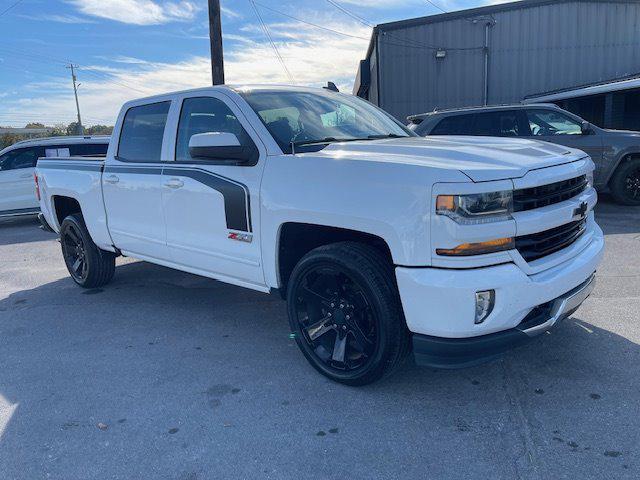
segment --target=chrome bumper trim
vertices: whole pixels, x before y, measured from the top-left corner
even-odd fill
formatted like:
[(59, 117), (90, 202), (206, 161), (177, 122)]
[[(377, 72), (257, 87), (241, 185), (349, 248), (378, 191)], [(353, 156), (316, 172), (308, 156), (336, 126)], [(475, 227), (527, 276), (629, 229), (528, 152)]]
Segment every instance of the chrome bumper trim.
[(551, 310), (549, 319), (542, 323), (521, 331), (529, 336), (536, 336), (548, 330), (552, 327), (559, 321), (573, 313), (584, 301), (592, 292), (595, 286), (595, 273), (588, 280), (574, 289), (555, 300)]

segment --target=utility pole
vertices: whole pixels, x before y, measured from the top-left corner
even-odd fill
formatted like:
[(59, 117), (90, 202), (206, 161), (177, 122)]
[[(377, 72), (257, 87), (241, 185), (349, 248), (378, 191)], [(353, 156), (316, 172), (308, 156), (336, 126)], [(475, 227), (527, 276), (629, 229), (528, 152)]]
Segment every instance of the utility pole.
[(75, 74), (75, 68), (78, 68), (78, 66), (71, 63), (67, 66), (71, 71), (75, 100), (77, 111), (77, 123), (78, 135), (84, 135), (84, 130), (81, 119), (80, 110), (77, 91), (77, 83), (76, 85), (77, 78)]
[(224, 71), (223, 48), (222, 39), (221, 16), (220, 0), (208, 0), (209, 19), (210, 39), (211, 59), (212, 77), (213, 85), (219, 85), (224, 84)]

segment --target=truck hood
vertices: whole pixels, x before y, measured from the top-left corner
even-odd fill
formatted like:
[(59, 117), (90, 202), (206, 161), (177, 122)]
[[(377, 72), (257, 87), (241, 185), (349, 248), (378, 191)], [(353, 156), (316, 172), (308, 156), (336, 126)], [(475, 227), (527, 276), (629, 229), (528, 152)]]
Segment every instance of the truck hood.
[(583, 151), (544, 142), (522, 139), (483, 137), (449, 136), (432, 136), (430, 137), (413, 137), (376, 140), (332, 143), (317, 154), (340, 158), (346, 157), (361, 160), (422, 165), (434, 168), (459, 170), (475, 182), (509, 179), (523, 177), (528, 171), (568, 163), (587, 156)]

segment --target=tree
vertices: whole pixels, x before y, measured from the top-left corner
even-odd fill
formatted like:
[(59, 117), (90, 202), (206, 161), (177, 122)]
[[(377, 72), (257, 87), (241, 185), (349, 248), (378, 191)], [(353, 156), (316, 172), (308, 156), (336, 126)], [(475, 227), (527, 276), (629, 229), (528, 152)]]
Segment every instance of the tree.
[(78, 135), (79, 133), (79, 126), (78, 122), (71, 122), (66, 128), (66, 134), (69, 135)]
[(113, 130), (113, 126), (101, 125), (93, 125), (95, 126), (87, 127), (84, 132), (88, 135), (111, 135)]
[(31, 122), (26, 125), (25, 128), (36, 129), (42, 129), (46, 128), (44, 124), (37, 122)]

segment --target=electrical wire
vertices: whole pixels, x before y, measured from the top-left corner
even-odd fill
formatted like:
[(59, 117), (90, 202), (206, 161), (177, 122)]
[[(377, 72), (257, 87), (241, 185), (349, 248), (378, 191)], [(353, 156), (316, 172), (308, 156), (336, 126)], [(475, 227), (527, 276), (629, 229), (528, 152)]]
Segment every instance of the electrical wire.
[(0, 12), (0, 17), (1, 17), (7, 13), (23, 1), (24, 0), (18, 0)]
[(263, 30), (269, 41), (277, 57), (288, 77), (291, 82), (296, 83), (293, 76), (287, 67), (272, 37), (266, 24), (263, 20), (255, 3), (254, 0), (248, 0), (252, 6), (261, 25)]
[[(413, 40), (406, 39), (386, 31), (381, 31), (382, 35), (393, 39), (401, 44), (401, 46), (410, 47), (418, 47), (435, 51), (440, 50), (462, 51), (479, 50), (483, 48), (483, 46), (471, 47), (454, 47), (439, 45), (432, 45)], [(337, 8), (345, 14), (366, 26), (373, 28), (375, 28), (375, 26), (365, 19), (357, 15), (344, 7), (333, 0), (325, 0), (330, 4)]]
[(426, 2), (435, 8), (439, 10), (444, 13), (448, 13), (446, 10), (441, 7), (431, 0), (425, 0)]

